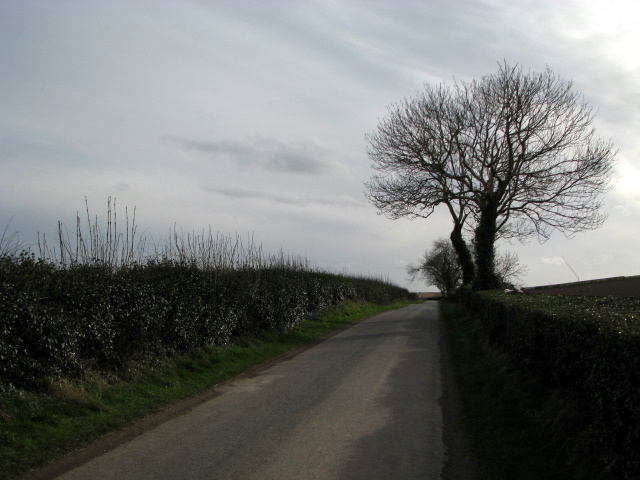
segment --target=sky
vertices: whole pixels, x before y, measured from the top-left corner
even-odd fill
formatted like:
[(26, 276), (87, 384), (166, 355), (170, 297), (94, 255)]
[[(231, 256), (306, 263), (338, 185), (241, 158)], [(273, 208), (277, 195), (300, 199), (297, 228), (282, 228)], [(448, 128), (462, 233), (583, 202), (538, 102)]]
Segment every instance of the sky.
[(568, 238), (556, 231), (548, 242), (498, 243), (499, 252), (512, 251), (529, 270), (521, 284), (531, 286), (640, 274), (640, 55), (640, 5), (633, 0), (462, 0), (397, 0), (155, 1), (0, 0), (0, 231), (18, 232), (24, 244), (35, 244), (38, 233), (54, 236), (59, 220), (73, 230), (77, 212), (85, 212), (85, 198), (92, 214), (105, 221), (108, 198), (115, 198), (119, 215), (135, 207), (137, 228), (157, 240), (173, 228), (185, 233), (210, 230), (226, 235), (252, 235), (265, 251), (283, 251), (306, 257), (318, 267), (340, 273), (382, 277), (413, 291), (436, 290), (423, 282), (407, 280), (406, 265), (416, 262), (438, 237), (448, 237), (452, 224), (447, 211), (437, 210), (429, 219), (387, 219), (366, 200), (364, 183), (373, 174), (364, 136), (374, 131), (389, 106), (413, 95), (427, 84), (472, 80), (497, 71), (499, 62), (521, 65), (525, 70), (542, 71), (546, 66), (573, 85), (598, 112), (594, 125), (599, 135), (618, 149), (614, 188), (604, 197), (607, 220), (601, 228)]

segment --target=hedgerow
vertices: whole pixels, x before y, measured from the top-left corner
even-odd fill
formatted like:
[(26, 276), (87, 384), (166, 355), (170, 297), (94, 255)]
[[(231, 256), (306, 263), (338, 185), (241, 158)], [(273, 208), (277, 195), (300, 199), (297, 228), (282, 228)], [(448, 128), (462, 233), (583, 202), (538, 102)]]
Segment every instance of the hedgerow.
[(602, 466), (601, 476), (605, 478), (640, 479), (640, 354), (640, 300), (610, 297), (584, 297), (553, 295), (509, 295), (498, 292), (478, 292), (465, 295), (465, 304), (479, 317), (490, 341), (507, 351), (514, 365), (535, 376), (549, 386), (570, 389), (585, 399), (585, 417), (593, 434), (593, 451)]
[(51, 249), (43, 238), (39, 243), (40, 256), (23, 249), (16, 235), (0, 237), (0, 390), (8, 388), (35, 389), (44, 388), (51, 377), (75, 377), (88, 370), (117, 371), (131, 362), (152, 363), (166, 357), (182, 354), (205, 346), (226, 344), (235, 338), (243, 338), (292, 328), (305, 319), (348, 300), (385, 304), (408, 298), (409, 292), (384, 280), (332, 274), (313, 267), (307, 259), (284, 254), (268, 255), (249, 238), (214, 235), (170, 235), (164, 243), (154, 244), (136, 236), (135, 220), (126, 222), (126, 232), (118, 233), (114, 204), (109, 200), (107, 227), (103, 233), (87, 212), (87, 225), (83, 228), (78, 215), (75, 239), (70, 239), (60, 222), (57, 248)]
[(195, 265), (164, 261), (114, 269), (99, 265), (80, 265), (60, 269), (48, 263), (27, 258), (2, 257), (0, 263), (0, 384), (33, 389), (48, 376), (74, 376), (85, 369), (116, 370), (132, 360), (151, 361), (155, 358), (184, 353), (208, 345), (226, 344), (233, 338), (289, 329), (322, 310), (336, 306), (346, 299), (383, 304), (407, 297), (408, 291), (381, 281), (288, 268), (284, 266), (219, 270), (206, 270)]

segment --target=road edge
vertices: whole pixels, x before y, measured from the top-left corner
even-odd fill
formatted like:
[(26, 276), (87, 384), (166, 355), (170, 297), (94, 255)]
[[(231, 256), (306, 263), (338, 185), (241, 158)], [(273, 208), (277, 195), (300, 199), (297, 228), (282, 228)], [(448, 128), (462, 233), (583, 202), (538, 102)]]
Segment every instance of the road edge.
[[(462, 405), (457, 387), (455, 383), (455, 377), (448, 339), (447, 328), (440, 311), (438, 315), (439, 327), (439, 341), (441, 353), (442, 385), (442, 397), (438, 400), (442, 410), (443, 420), (443, 439), (445, 447), (445, 458), (441, 480), (479, 480), (478, 463), (473, 454), (463, 426), (462, 415)], [(438, 311), (441, 304), (438, 300)]]

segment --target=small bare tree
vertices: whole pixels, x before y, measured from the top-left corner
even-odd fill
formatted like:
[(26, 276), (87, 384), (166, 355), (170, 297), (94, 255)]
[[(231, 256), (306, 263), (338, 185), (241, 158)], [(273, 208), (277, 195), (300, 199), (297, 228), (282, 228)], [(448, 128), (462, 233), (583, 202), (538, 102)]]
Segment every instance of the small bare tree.
[[(457, 82), (452, 85), (427, 86), (417, 96), (389, 107), (387, 116), (380, 121), (377, 130), (367, 136), (368, 152), (377, 173), (365, 184), (368, 198), (380, 211), (391, 218), (410, 217), (429, 217), (437, 206), (446, 205), (454, 222), (451, 239), (463, 269), (463, 281), (468, 284), (473, 277), (475, 289), (497, 288), (501, 283), (495, 268), (495, 243), (498, 238), (516, 238), (523, 241), (535, 235), (542, 242), (556, 229), (570, 234), (600, 227), (606, 217), (600, 211), (602, 194), (610, 188), (610, 178), (616, 154), (612, 145), (597, 136), (592, 125), (595, 114), (581, 96), (573, 91), (571, 82), (565, 82), (548, 69), (541, 73), (524, 72), (519, 66), (511, 67), (504, 62), (496, 73), (469, 83)], [(472, 236), (473, 243), (470, 249), (462, 234), (464, 230)], [(475, 262), (470, 262), (472, 248), (475, 252)]]
[[(417, 264), (409, 264), (406, 269), (410, 281), (414, 281), (419, 278), (428, 285), (432, 285), (439, 289), (446, 297), (452, 290), (461, 285), (462, 277), (462, 270), (455, 249), (450, 241), (441, 237), (435, 241), (431, 250), (426, 251)], [(496, 254), (495, 270), (500, 282), (500, 286), (511, 286), (520, 281), (528, 273), (528, 268), (520, 263), (517, 253), (507, 251), (503, 254)]]
[(407, 266), (407, 272), (411, 281), (413, 281), (419, 278), (425, 281), (427, 285), (432, 285), (439, 289), (443, 295), (448, 295), (455, 287), (459, 286), (462, 279), (462, 271), (455, 251), (450, 241), (444, 238), (440, 238), (434, 241), (433, 248), (429, 251), (425, 252), (419, 263), (415, 265), (411, 264)]
[(528, 273), (528, 268), (520, 263), (517, 253), (507, 251), (503, 254), (496, 254), (495, 271), (502, 286), (507, 286), (514, 285), (522, 281), (523, 277)]

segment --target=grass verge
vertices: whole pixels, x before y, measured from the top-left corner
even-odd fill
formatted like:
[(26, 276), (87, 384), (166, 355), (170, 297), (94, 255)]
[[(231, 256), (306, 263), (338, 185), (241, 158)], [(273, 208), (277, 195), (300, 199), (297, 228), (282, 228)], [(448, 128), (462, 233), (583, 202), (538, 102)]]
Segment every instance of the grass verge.
[(588, 474), (580, 465), (580, 417), (572, 400), (564, 392), (549, 391), (533, 380), (516, 371), (509, 363), (507, 356), (489, 347), (484, 340), (480, 325), (458, 305), (442, 301), (441, 306), (456, 384), (462, 407), (463, 423), (479, 468), (478, 477), (486, 480), (523, 479), (539, 480), (588, 478)]
[(127, 372), (110, 376), (91, 374), (76, 380), (50, 379), (48, 392), (40, 393), (13, 391), (0, 393), (0, 479), (6, 480), (14, 478), (83, 446), (108, 433), (122, 428), (181, 400), (202, 392), (241, 373), (286, 353), (314, 342), (337, 330), (377, 313), (407, 305), (403, 302), (388, 306), (383, 306), (359, 303), (346, 303), (339, 308), (304, 322), (291, 331), (238, 342), (222, 347), (212, 347), (154, 366), (131, 365)]

